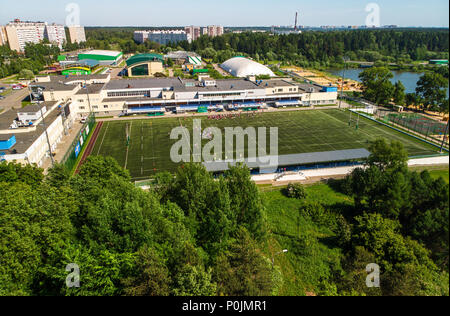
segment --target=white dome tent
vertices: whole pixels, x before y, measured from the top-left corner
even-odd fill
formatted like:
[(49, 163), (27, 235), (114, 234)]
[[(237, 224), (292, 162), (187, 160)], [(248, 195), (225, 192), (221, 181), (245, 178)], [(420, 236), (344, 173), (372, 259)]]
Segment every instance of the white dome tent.
[(235, 57), (226, 61), (222, 64), (220, 66), (222, 69), (228, 72), (235, 77), (239, 77), (244, 78), (250, 76), (254, 76), (267, 75), (271, 77), (277, 76), (267, 67), (261, 64), (244, 57)]

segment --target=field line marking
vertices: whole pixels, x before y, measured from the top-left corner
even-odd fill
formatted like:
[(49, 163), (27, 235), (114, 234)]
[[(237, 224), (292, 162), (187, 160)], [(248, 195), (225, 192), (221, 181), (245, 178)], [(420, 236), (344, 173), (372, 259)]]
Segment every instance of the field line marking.
[[(128, 161), (129, 150), (130, 144), (128, 144), (126, 154), (125, 167), (123, 168), (127, 169), (127, 165)], [(130, 129), (129, 134), (131, 140), (131, 135), (133, 120), (130, 125)]]
[(97, 152), (97, 157), (100, 153), (100, 151), (101, 149), (105, 138), (109, 127), (109, 122), (107, 122), (106, 128), (101, 142), (99, 148)]

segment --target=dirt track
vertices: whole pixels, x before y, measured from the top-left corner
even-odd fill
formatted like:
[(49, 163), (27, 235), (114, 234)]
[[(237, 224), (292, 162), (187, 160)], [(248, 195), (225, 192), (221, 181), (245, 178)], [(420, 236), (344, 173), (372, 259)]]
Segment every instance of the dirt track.
[(80, 171), (82, 166), (85, 162), (92, 152), (96, 142), (102, 126), (104, 122), (99, 122), (96, 126), (96, 127), (90, 140), (77, 167), (75, 174), (78, 174)]

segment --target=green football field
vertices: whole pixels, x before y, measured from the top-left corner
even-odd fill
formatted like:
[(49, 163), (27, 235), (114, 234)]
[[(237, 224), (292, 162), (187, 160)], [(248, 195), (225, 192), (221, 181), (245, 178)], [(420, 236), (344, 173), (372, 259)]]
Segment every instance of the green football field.
[[(368, 147), (369, 142), (381, 137), (390, 140), (397, 140), (403, 143), (410, 156), (416, 156), (436, 154), (439, 149), (377, 123), (361, 117), (358, 130), (356, 127), (356, 117), (354, 113), (351, 126), (349, 126), (349, 112), (337, 110), (315, 110), (309, 111), (278, 112), (259, 114), (252, 116), (243, 113), (240, 118), (217, 120), (211, 120), (206, 117), (194, 117), (202, 120), (202, 130), (212, 127), (217, 127), (223, 131), (227, 127), (278, 127), (279, 155), (354, 149)], [(179, 140), (170, 140), (170, 134), (173, 128), (183, 126), (188, 129), (192, 136), (193, 118), (181, 118), (174, 118), (116, 121), (105, 122), (97, 140), (92, 155), (111, 156), (129, 170), (134, 180), (146, 179), (158, 172), (167, 171), (174, 171), (178, 166), (170, 160), (170, 148)], [(131, 137), (127, 147), (127, 135)], [(267, 135), (267, 147), (269, 144), (269, 135)], [(203, 140), (203, 145), (210, 141)]]

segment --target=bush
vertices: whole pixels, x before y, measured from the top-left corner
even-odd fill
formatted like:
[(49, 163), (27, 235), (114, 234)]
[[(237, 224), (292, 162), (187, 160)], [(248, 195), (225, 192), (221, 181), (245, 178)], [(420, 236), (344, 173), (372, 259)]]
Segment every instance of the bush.
[(294, 184), (290, 183), (287, 187), (285, 191), (285, 195), (290, 198), (293, 198), (301, 200), (306, 198), (307, 196), (306, 191), (303, 185), (299, 184)]

